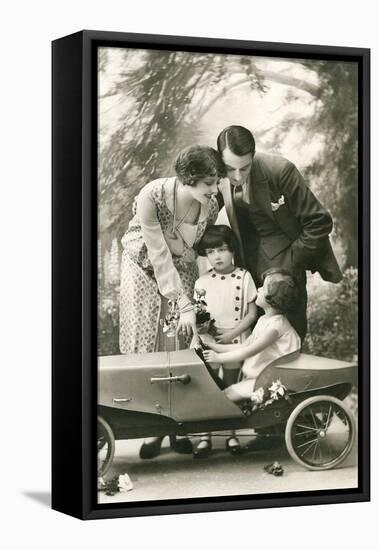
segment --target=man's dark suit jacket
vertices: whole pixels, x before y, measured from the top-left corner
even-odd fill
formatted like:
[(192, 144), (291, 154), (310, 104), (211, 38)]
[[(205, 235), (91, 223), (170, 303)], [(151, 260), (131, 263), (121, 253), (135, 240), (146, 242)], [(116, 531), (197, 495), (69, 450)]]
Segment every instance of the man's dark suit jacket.
[[(277, 222), (281, 232), (272, 239), (266, 239), (262, 242), (266, 255), (271, 259), (291, 245), (294, 264), (300, 269), (308, 269), (313, 272), (318, 271), (324, 280), (336, 283), (341, 280), (342, 275), (330, 243), (329, 237), (333, 224), (332, 219), (328, 211), (324, 208), (306, 185), (302, 176), (295, 166), (285, 158), (256, 152), (253, 161), (250, 174), (250, 197), (253, 202), (252, 191), (253, 187), (255, 204), (259, 207), (269, 216)], [(219, 188), (226, 211), (231, 227), (239, 238), (242, 263), (246, 266), (240, 231), (232, 196), (232, 187), (230, 181), (226, 178), (221, 180)]]

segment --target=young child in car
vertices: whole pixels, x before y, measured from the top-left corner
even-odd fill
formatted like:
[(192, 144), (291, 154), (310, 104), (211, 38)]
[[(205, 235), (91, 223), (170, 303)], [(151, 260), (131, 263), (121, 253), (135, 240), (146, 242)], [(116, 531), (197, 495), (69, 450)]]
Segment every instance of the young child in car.
[(263, 286), (258, 289), (256, 305), (264, 310), (264, 315), (259, 318), (252, 333), (243, 343), (226, 345), (210, 342), (206, 344), (212, 349), (202, 352), (207, 362), (217, 362), (224, 366), (237, 361), (243, 361), (241, 381), (231, 385), (224, 390), (226, 396), (234, 402), (249, 399), (254, 391), (255, 381), (264, 368), (280, 357), (300, 350), (301, 344), (300, 337), (289, 322), (286, 316), (291, 309), (296, 306), (297, 292), (296, 282), (288, 272), (277, 268), (267, 271), (264, 275)]
[[(248, 338), (251, 332), (251, 328), (257, 317), (257, 309), (255, 305), (256, 289), (254, 282), (249, 272), (244, 269), (234, 265), (234, 255), (237, 249), (238, 241), (232, 230), (227, 225), (215, 225), (207, 228), (198, 247), (199, 255), (206, 256), (212, 268), (195, 282), (195, 296), (201, 294), (206, 304), (206, 309), (214, 323), (212, 333), (201, 334), (201, 341), (207, 345), (214, 344), (240, 344)], [(223, 365), (223, 381), (226, 386), (233, 384), (237, 381), (242, 362), (235, 360)], [(203, 434), (194, 454), (195, 458), (202, 458), (208, 455), (212, 447), (210, 434)], [(231, 432), (226, 441), (226, 448), (232, 454), (238, 454), (241, 448), (235, 433)], [(220, 365), (216, 363), (210, 366), (219, 371)]]

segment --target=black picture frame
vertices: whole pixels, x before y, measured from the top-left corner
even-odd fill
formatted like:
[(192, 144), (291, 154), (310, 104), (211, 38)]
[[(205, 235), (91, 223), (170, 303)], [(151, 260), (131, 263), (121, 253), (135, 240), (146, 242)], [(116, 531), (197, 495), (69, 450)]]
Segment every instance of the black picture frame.
[[(370, 317), (370, 231), (369, 201), (370, 155), (370, 49), (216, 39), (122, 33), (85, 30), (54, 41), (52, 45), (52, 121), (53, 193), (52, 201), (53, 223), (53, 257), (52, 400), (52, 509), (83, 519), (107, 518), (290, 506), (366, 501), (370, 500), (370, 345), (369, 341)], [(96, 244), (97, 226), (97, 49), (100, 45), (135, 48), (210, 52), (348, 61), (356, 61), (359, 67), (359, 384), (360, 391), (359, 408), (358, 442), (359, 478), (358, 488), (335, 490), (225, 497), (214, 497), (99, 505), (96, 500), (96, 456), (97, 326), (97, 248)]]

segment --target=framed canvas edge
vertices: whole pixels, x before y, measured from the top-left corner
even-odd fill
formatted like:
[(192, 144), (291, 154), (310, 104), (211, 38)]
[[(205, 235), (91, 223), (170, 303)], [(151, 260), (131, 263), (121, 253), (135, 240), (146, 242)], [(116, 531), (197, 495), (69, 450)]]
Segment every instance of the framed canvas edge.
[[(90, 31), (82, 31), (72, 36), (80, 36), (82, 41), (82, 157), (80, 166), (82, 197), (82, 269), (81, 273), (82, 309), (82, 367), (78, 381), (82, 388), (81, 411), (80, 417), (82, 450), (80, 462), (82, 484), (79, 499), (81, 511), (59, 510), (84, 519), (94, 519), (212, 511), (218, 511), (349, 502), (361, 502), (370, 500), (370, 377), (369, 372), (370, 282), (369, 263), (370, 129), (370, 50), (365, 48), (355, 48), (231, 40)], [(250, 496), (171, 500), (125, 504), (99, 505), (96, 501), (95, 436), (96, 354), (96, 321), (96, 237), (97, 228), (95, 211), (97, 207), (96, 186), (96, 165), (94, 157), (97, 142), (96, 99), (94, 95), (94, 83), (96, 76), (96, 62), (94, 54), (97, 47), (118, 44), (127, 47), (147, 47), (181, 49), (227, 49), (231, 54), (240, 52), (284, 56), (294, 56), (356, 59), (360, 67), (360, 120), (359, 143), (360, 177), (359, 212), (360, 242), (366, 245), (360, 248), (359, 268), (360, 278), (360, 298), (359, 355), (362, 366), (360, 373), (360, 394), (368, 397), (363, 403), (360, 398), (359, 431), (359, 489), (292, 493)]]
[[(84, 367), (82, 359), (82, 248), (82, 155), (81, 138), (83, 129), (82, 118), (82, 33), (77, 33), (62, 41), (55, 41), (52, 45), (52, 389), (52, 472), (52, 508), (76, 517), (83, 517), (82, 494), (83, 480), (82, 435), (83, 424), (82, 411), (82, 371)], [(77, 488), (74, 492), (68, 488), (67, 479)], [(65, 453), (70, 448), (70, 454)]]

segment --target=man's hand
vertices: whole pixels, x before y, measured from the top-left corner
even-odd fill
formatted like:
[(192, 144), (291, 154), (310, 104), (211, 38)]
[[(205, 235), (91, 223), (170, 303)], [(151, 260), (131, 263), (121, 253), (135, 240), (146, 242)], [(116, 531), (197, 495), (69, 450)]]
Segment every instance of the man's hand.
[(210, 363), (214, 363), (218, 361), (218, 353), (217, 353), (212, 350), (204, 350), (203, 353), (203, 355), (206, 361)]

